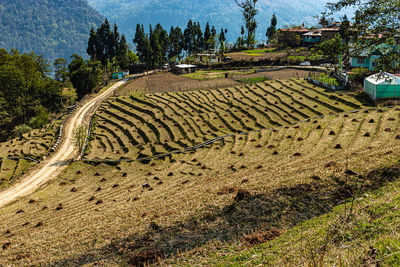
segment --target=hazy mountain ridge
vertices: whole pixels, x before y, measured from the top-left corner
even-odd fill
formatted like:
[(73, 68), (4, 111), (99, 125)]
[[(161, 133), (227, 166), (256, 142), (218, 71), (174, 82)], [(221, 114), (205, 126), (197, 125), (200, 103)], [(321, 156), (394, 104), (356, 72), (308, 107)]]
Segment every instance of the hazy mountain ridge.
[[(89, 4), (112, 21), (117, 23), (120, 27), (129, 37), (130, 42), (134, 34), (136, 24), (140, 23), (145, 25), (161, 23), (168, 31), (171, 25), (184, 27), (189, 19), (200, 21), (203, 27), (207, 21), (216, 26), (218, 32), (220, 27), (229, 28), (228, 41), (235, 41), (240, 34), (240, 29), (243, 24), (241, 13), (234, 0), (149, 0), (145, 1), (137, 0), (88, 0)], [(265, 32), (270, 23), (271, 16), (275, 13), (278, 19), (278, 26), (283, 26), (286, 24), (304, 24), (307, 26), (312, 26), (316, 24), (316, 20), (314, 16), (321, 13), (324, 9), (326, 4), (330, 0), (298, 0), (294, 1), (286, 0), (259, 0), (258, 5), (259, 13), (257, 17), (259, 24), (257, 31), (257, 39), (265, 39)]]
[(90, 28), (101, 23), (104, 17), (87, 4), (87, 0), (0, 0), (0, 41), (0, 48), (5, 48), (8, 50), (12, 48), (18, 49), (22, 52), (29, 52), (33, 51), (38, 54), (44, 54), (46, 58), (52, 60), (58, 57), (64, 57), (68, 58), (75, 53), (86, 55), (86, 49)]

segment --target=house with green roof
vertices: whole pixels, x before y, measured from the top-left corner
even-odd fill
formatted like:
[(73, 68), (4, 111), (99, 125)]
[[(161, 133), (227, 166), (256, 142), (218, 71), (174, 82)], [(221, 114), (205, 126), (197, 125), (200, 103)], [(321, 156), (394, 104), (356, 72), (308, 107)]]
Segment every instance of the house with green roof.
[(356, 49), (350, 49), (350, 66), (354, 68), (358, 68), (361, 67), (369, 69), (371, 71), (373, 71), (377, 64), (377, 62), (382, 55), (383, 55), (383, 51), (385, 47), (386, 46), (382, 45), (375, 48), (374, 48), (371, 53), (371, 50), (365, 49), (361, 51), (357, 51)]

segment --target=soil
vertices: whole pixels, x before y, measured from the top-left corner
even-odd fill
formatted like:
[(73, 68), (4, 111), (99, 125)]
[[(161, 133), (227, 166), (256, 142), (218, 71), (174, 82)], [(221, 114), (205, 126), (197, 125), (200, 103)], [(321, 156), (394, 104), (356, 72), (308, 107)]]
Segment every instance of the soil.
[(117, 92), (117, 95), (128, 95), (134, 92), (145, 93), (171, 92), (180, 91), (194, 90), (199, 89), (212, 89), (224, 87), (231, 87), (241, 84), (231, 79), (223, 79), (201, 80), (194, 80), (170, 73), (158, 73), (156, 74), (144, 77), (134, 80), (122, 88)]

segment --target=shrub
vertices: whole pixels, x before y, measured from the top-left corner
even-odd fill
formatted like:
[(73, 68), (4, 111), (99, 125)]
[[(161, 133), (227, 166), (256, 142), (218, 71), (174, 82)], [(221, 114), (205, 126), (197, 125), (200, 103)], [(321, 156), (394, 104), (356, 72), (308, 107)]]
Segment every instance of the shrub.
[(32, 128), (29, 126), (25, 124), (21, 124), (23, 125), (19, 125), (14, 128), (13, 133), (14, 135), (19, 137), (26, 133), (30, 132), (31, 130), (32, 132)]
[(352, 74), (350, 76), (350, 80), (361, 84), (363, 83), (365, 77), (369, 74), (369, 70), (366, 68), (355, 68), (352, 70)]
[(42, 106), (40, 109), (40, 113), (36, 116), (29, 120), (29, 126), (33, 128), (34, 129), (42, 128), (49, 120), (50, 113), (44, 108)]
[(332, 78), (327, 75), (323, 73), (322, 73), (313, 77), (313, 79), (327, 84), (335, 86), (339, 86), (339, 82), (336, 78)]

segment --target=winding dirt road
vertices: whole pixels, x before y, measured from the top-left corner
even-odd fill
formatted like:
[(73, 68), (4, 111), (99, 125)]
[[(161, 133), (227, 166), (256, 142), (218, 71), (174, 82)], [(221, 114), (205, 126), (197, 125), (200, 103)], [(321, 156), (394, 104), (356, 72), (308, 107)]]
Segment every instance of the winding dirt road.
[(73, 159), (77, 156), (77, 152), (72, 143), (72, 140), (74, 129), (80, 125), (87, 123), (92, 113), (101, 103), (105, 99), (113, 93), (115, 89), (124, 84), (128, 80), (124, 80), (117, 83), (99, 95), (86, 102), (71, 115), (65, 126), (65, 131), (61, 145), (59, 148), (49, 159), (42, 163), (26, 176), (21, 178), (20, 181), (0, 192), (0, 208), (12, 202), (21, 197), (31, 194), (47, 182), (61, 174), (63, 170), (68, 167), (69, 160)]

